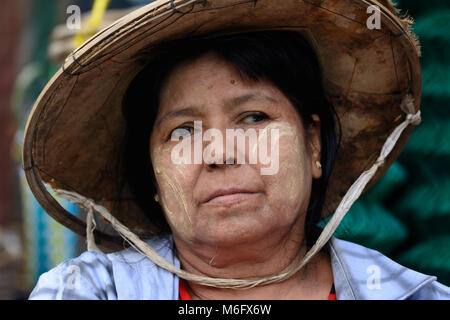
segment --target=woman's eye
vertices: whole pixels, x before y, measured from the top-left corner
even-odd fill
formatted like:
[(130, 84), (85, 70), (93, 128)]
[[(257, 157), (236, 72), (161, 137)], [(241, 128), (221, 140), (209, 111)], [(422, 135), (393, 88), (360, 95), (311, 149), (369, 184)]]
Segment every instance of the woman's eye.
[(182, 137), (192, 135), (194, 132), (194, 128), (189, 126), (181, 126), (176, 128), (171, 132), (170, 137), (171, 140), (179, 140), (179, 137)]
[(252, 124), (261, 122), (269, 118), (265, 113), (260, 112), (256, 112), (245, 116), (242, 120), (242, 121), (248, 124)]

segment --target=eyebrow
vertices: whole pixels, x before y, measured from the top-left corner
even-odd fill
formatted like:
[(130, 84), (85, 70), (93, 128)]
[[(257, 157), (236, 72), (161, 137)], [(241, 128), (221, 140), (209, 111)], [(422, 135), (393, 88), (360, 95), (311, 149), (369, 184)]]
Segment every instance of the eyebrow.
[(254, 92), (256, 93), (250, 93), (246, 94), (227, 100), (224, 105), (226, 109), (232, 109), (238, 106), (248, 102), (252, 100), (268, 100), (268, 101), (277, 103), (278, 101), (277, 100), (273, 98), (258, 92)]
[[(273, 103), (273, 102), (278, 103), (276, 99), (260, 93), (249, 93), (243, 95), (226, 100), (224, 104), (224, 108), (231, 110), (235, 108), (252, 100), (267, 100)], [(187, 107), (170, 111), (165, 114), (157, 121), (156, 125), (159, 126), (163, 123), (162, 122), (170, 118), (174, 118), (186, 116), (199, 117), (203, 114), (202, 110), (204, 106), (195, 105)]]
[(174, 118), (181, 117), (185, 116), (198, 117), (202, 115), (202, 113), (199, 109), (198, 106), (193, 106), (189, 107), (186, 107), (181, 109), (170, 111), (168, 112), (159, 119), (156, 124), (159, 127), (166, 120), (170, 118)]

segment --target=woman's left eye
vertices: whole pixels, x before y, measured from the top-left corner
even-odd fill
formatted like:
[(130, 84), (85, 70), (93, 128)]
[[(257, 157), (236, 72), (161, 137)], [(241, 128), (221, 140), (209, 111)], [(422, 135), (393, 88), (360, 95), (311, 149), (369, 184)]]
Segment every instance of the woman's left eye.
[(265, 113), (261, 112), (255, 112), (245, 116), (241, 121), (242, 121), (248, 124), (252, 124), (261, 122), (269, 118)]

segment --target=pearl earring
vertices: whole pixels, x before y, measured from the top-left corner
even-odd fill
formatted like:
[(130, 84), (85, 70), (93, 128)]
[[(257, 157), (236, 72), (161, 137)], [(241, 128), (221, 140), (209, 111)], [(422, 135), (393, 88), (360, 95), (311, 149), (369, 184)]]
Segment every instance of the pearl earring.
[(315, 162), (316, 167), (320, 169), (322, 168), (322, 167), (321, 163), (317, 160)]
[(155, 194), (154, 199), (156, 202), (159, 202), (159, 198), (158, 194)]

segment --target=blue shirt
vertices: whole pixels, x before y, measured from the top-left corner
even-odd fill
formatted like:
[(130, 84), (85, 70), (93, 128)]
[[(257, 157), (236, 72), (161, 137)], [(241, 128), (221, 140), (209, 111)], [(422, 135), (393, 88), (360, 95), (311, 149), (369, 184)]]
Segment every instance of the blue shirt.
[[(122, 299), (133, 300), (178, 300), (178, 292), (179, 277), (159, 267), (144, 255), (133, 249), (129, 248), (115, 253), (105, 254), (94, 252), (85, 252), (75, 259), (67, 260), (51, 270), (41, 275), (36, 286), (28, 299), (89, 299), (112, 300)], [(407, 268), (395, 262), (378, 252), (353, 243), (332, 237), (329, 242), (330, 254), (337, 300), (362, 300), (443, 299), (449, 300), (450, 296), (450, 288), (438, 282), (436, 277), (423, 274)], [(180, 263), (177, 257), (172, 236), (152, 238), (146, 242), (167, 260), (179, 268)]]

